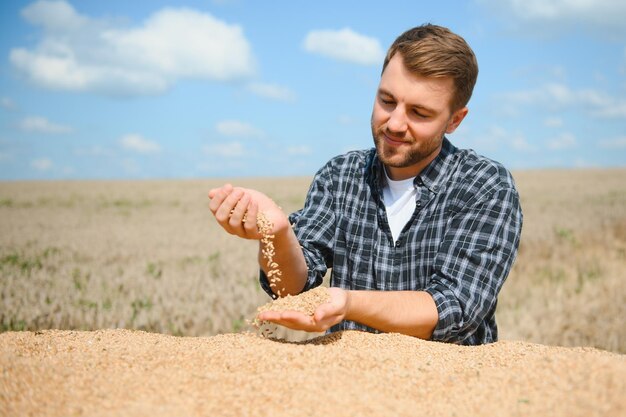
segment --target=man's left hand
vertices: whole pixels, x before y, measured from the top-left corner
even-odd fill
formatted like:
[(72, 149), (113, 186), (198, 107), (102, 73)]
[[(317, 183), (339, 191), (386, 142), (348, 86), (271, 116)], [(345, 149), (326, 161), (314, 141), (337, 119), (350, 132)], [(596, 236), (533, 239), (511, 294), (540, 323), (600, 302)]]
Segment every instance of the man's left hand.
[(301, 330), (309, 332), (323, 332), (332, 326), (344, 320), (350, 304), (350, 299), (348, 291), (339, 288), (329, 287), (330, 301), (318, 306), (312, 317), (301, 312), (289, 310), (287, 311), (267, 311), (259, 313), (258, 320), (267, 321), (296, 330)]

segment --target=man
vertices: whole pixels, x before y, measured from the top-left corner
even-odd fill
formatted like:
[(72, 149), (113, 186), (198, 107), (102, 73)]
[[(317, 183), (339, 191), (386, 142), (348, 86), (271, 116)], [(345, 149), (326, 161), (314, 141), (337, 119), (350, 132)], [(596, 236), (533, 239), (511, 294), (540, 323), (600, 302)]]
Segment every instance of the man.
[[(255, 220), (260, 210), (274, 223), (275, 260), (282, 270), (283, 295), (300, 293), (321, 284), (328, 267), (332, 268), (330, 302), (320, 306), (312, 317), (296, 312), (264, 312), (259, 317), (291, 328), (309, 331), (355, 329), (401, 333), (427, 339), (466, 344), (490, 343), (497, 340), (495, 313), (497, 296), (516, 256), (522, 224), (522, 213), (512, 177), (504, 167), (469, 150), (461, 150), (452, 145), (445, 136), (455, 131), (468, 113), (467, 107), (478, 73), (475, 56), (464, 40), (443, 27), (426, 25), (409, 30), (396, 39), (387, 53), (374, 103), (371, 121), (375, 149), (355, 151), (333, 158), (317, 172), (307, 196), (304, 208), (288, 217), (267, 197), (259, 192), (227, 185), (210, 191), (210, 209), (226, 232), (245, 238), (261, 239)], [(261, 285), (270, 294), (264, 262), (259, 259), (262, 268)]]

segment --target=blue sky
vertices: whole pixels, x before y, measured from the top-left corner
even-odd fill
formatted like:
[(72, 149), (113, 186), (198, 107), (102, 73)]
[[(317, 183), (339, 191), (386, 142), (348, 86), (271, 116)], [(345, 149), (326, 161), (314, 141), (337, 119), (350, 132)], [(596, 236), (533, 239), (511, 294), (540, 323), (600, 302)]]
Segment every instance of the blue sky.
[(314, 2), (230, 0), (178, 1), (77, 0), (71, 1), (5, 1), (0, 2), (0, 179), (105, 179), (312, 175), (328, 159), (347, 150), (372, 146), (369, 121), (384, 51), (403, 30), (427, 22), (446, 26), (465, 38), (477, 54), (480, 72), (467, 119), (450, 138), (458, 147), (471, 148), (514, 169), (598, 167), (626, 166), (626, 24), (626, 3), (622, 0), (560, 0), (376, 1), (318, 1)]

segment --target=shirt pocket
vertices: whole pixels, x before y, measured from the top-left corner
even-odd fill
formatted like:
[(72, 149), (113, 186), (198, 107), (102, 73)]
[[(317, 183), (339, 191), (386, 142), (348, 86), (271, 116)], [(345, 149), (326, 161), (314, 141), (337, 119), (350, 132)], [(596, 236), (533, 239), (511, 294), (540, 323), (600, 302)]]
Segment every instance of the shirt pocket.
[[(343, 216), (338, 223), (337, 236), (336, 254), (342, 258), (335, 261), (335, 278), (338, 284), (344, 288), (355, 289), (373, 289), (376, 287), (375, 282), (375, 275), (373, 271), (373, 256), (376, 237), (376, 224), (367, 220), (366, 218), (356, 218)], [(343, 267), (336, 268), (339, 264)]]

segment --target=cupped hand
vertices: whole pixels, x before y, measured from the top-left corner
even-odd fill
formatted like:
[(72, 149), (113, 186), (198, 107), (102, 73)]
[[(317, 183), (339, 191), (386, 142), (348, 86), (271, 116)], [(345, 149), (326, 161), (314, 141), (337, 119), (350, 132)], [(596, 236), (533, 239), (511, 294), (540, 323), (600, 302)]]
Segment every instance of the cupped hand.
[(255, 190), (238, 187), (234, 187), (230, 184), (225, 184), (224, 186), (210, 190), (208, 195), (210, 200), (209, 208), (222, 228), (231, 234), (248, 239), (258, 239), (262, 237), (257, 225), (257, 215), (261, 211), (273, 225), (272, 233), (277, 233), (289, 227), (288, 218), (279, 206), (268, 196)]
[(266, 311), (259, 313), (257, 318), (262, 321), (268, 321), (295, 330), (300, 330), (310, 332), (323, 332), (332, 326), (344, 320), (348, 310), (350, 302), (349, 297), (349, 292), (339, 288), (329, 287), (330, 301), (319, 306), (311, 317), (301, 312), (291, 310), (283, 311)]

